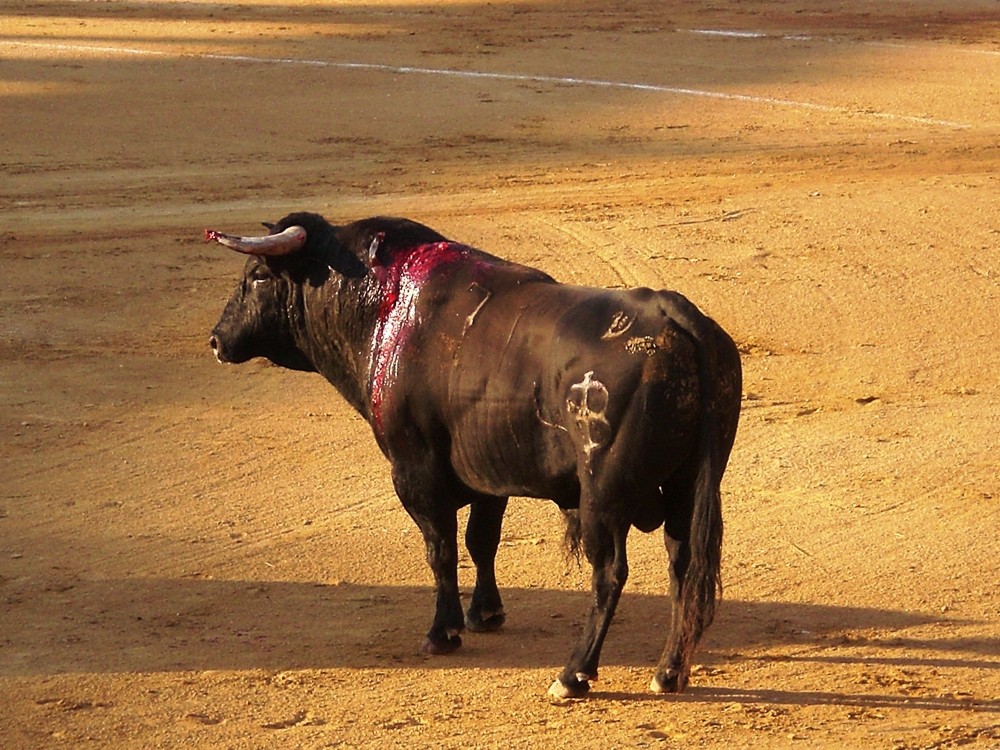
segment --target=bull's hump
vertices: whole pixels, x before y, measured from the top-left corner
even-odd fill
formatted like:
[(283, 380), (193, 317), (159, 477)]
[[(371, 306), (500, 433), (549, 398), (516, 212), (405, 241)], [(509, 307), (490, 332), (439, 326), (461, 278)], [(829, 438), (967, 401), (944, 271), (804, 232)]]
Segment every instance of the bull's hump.
[(374, 260), (377, 254), (373, 249), (373, 269), (382, 294), (379, 315), (380, 321), (391, 315), (400, 298), (417, 294), (437, 269), (454, 264), (467, 256), (469, 248), (456, 242), (442, 241), (403, 248), (393, 252), (388, 262)]

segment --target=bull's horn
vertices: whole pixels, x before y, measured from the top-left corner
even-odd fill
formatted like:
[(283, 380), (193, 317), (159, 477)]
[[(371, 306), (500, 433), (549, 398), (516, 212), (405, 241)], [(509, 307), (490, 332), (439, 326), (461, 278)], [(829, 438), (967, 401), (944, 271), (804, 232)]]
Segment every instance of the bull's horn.
[(227, 247), (242, 253), (259, 256), (274, 256), (285, 255), (296, 251), (304, 245), (307, 235), (306, 230), (300, 226), (290, 226), (280, 233), (257, 237), (244, 237), (226, 234), (215, 230), (205, 230), (205, 240), (210, 241), (214, 240)]

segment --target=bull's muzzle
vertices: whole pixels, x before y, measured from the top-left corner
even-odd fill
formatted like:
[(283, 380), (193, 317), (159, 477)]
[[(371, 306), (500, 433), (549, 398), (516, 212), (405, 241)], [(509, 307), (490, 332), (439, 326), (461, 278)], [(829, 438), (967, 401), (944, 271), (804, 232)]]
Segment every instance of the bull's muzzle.
[(219, 338), (213, 333), (210, 339), (209, 344), (218, 362), (224, 364), (228, 362), (223, 356), (221, 351)]

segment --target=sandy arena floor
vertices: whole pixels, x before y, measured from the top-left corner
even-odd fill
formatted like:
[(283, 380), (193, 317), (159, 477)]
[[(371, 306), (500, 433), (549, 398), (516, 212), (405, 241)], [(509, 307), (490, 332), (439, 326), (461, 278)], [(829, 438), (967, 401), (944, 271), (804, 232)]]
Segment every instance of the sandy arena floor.
[[(1000, 748), (1000, 436), (1000, 4), (994, 0), (509, 1), (407, 0), (365, 2), (98, 0), (13, 0), (0, 6), (0, 403), (0, 745), (4, 748), (691, 748)], [(451, 236), (584, 285), (666, 287), (682, 291), (732, 333), (745, 355), (744, 417), (726, 481), (725, 602), (702, 647), (688, 694), (656, 697), (645, 690), (666, 634), (665, 563), (659, 534), (631, 536), (631, 577), (605, 650), (600, 679), (587, 701), (551, 702), (545, 690), (566, 659), (587, 606), (589, 574), (563, 558), (560, 516), (549, 502), (515, 500), (506, 522), (499, 563), (509, 622), (499, 635), (467, 635), (460, 654), (429, 659), (418, 652), (432, 612), (431, 580), (416, 529), (397, 502), (369, 429), (319, 377), (282, 371), (263, 362), (223, 368), (212, 358), (207, 337), (241, 272), (242, 259), (200, 239), (205, 226), (243, 233), (300, 208), (343, 222), (377, 213), (411, 216)]]

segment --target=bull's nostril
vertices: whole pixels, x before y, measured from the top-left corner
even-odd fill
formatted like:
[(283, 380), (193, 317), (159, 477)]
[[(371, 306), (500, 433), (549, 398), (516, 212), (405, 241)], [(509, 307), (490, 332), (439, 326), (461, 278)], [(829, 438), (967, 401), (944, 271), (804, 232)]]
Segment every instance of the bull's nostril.
[(218, 353), (218, 341), (217, 337), (213, 335), (210, 339), (210, 346), (214, 352)]

